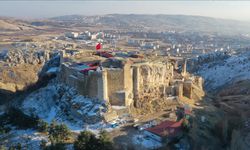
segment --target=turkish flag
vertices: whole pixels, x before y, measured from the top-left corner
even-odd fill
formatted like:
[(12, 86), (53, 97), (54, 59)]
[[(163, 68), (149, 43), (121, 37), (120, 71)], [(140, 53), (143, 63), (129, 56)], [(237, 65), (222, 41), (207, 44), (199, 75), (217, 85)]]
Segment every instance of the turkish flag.
[(96, 46), (96, 50), (97, 50), (101, 49), (102, 45), (101, 47), (101, 43), (98, 43)]

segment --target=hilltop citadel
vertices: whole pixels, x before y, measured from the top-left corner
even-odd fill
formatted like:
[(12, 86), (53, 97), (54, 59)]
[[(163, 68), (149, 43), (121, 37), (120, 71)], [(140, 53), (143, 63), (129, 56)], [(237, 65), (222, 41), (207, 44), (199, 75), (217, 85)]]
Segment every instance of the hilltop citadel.
[[(197, 89), (202, 91), (203, 81), (201, 77), (193, 76), (186, 72), (186, 60), (161, 56), (149, 56), (136, 54), (132, 55), (122, 55), (122, 52), (117, 52), (113, 53), (112, 57), (107, 58), (105, 55), (95, 54), (98, 52), (88, 51), (83, 52), (75, 51), (74, 53), (65, 51), (60, 52), (61, 61), (59, 77), (59, 81), (77, 89), (78, 93), (84, 96), (107, 101), (112, 106), (125, 106), (128, 111), (132, 108), (141, 108), (144, 103), (147, 102), (159, 99), (175, 99), (177, 102), (180, 98), (185, 97), (189, 99), (193, 99), (193, 90)], [(178, 72), (176, 69), (181, 62), (182, 67), (182, 71)]]

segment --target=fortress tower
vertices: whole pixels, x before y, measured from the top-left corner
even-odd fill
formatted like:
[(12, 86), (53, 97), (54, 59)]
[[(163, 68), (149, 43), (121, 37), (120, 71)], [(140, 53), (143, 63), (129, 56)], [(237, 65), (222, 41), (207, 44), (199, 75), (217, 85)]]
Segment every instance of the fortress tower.
[(186, 74), (186, 69), (187, 65), (186, 67), (187, 63), (187, 60), (185, 59), (183, 64), (182, 67), (182, 74), (181, 72), (182, 76), (184, 76), (185, 78)]

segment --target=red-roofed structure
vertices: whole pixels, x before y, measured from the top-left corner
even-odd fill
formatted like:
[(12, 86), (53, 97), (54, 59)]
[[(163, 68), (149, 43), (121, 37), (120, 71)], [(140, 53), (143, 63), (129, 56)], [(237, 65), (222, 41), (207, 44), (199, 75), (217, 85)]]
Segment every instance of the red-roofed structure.
[(182, 129), (181, 127), (183, 120), (182, 118), (181, 120), (177, 122), (169, 121), (170, 120), (165, 121), (154, 127), (145, 129), (145, 133), (149, 136), (157, 140), (158, 141), (162, 141), (163, 138), (174, 138), (178, 136), (182, 133)]

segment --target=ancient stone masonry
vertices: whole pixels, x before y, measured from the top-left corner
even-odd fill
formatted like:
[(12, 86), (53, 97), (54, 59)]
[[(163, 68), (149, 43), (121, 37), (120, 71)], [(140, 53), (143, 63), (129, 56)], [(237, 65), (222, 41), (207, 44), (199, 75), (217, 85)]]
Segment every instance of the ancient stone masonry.
[(192, 99), (192, 81), (191, 80), (188, 80), (184, 81), (183, 91), (183, 95), (191, 99)]
[[(178, 78), (174, 74), (174, 64), (168, 61), (137, 61), (137, 59), (121, 58), (116, 57), (108, 58), (98, 57), (84, 54), (82, 55), (78, 53), (76, 58), (81, 58), (81, 63), (79, 63), (78, 59), (74, 60), (72, 55), (68, 56), (63, 52), (61, 54), (61, 67), (58, 77), (60, 82), (63, 82), (77, 89), (78, 93), (87, 97), (89, 97), (107, 101), (112, 105), (125, 106), (129, 107), (132, 106), (139, 108), (147, 102), (155, 100), (163, 99), (170, 96), (180, 97), (184, 96), (191, 99), (192, 97), (192, 92), (193, 88), (202, 88), (202, 78), (192, 76), (186, 72), (186, 60), (183, 66), (184, 67), (182, 73), (179, 73)], [(95, 69), (91, 69), (90, 64), (98, 64)]]
[(66, 64), (62, 64), (61, 67), (61, 72), (59, 75), (59, 77), (60, 81), (65, 83), (77, 89), (78, 93), (88, 97), (94, 97), (103, 100), (108, 100), (107, 85), (107, 71), (97, 72), (92, 72), (88, 75), (85, 75), (80, 73), (76, 70), (72, 68), (68, 65)]
[(183, 83), (178, 83), (178, 85), (177, 83), (175, 87), (176, 89), (176, 94), (178, 97), (182, 97), (183, 95), (183, 87), (184, 89)]
[(186, 72), (187, 64), (187, 60), (184, 60), (184, 62), (182, 68), (182, 76), (186, 76)]
[(166, 94), (166, 89), (169, 85), (169, 82), (172, 77), (173, 67), (172, 65), (161, 63), (140, 63), (132, 66), (134, 71), (133, 78), (134, 96), (135, 106), (137, 107), (141, 107), (138, 105), (142, 104), (141, 101), (151, 100), (152, 99), (163, 98)]

